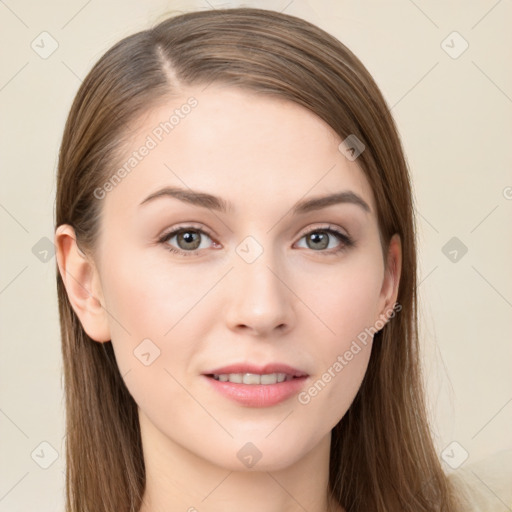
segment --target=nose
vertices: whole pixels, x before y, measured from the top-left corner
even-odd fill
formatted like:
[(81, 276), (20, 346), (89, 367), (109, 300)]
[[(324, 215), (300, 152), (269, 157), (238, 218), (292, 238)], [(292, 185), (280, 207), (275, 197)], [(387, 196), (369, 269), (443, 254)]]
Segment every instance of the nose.
[(270, 250), (266, 250), (256, 260), (249, 263), (235, 254), (234, 268), (229, 274), (229, 280), (227, 284), (226, 309), (226, 320), (230, 329), (240, 333), (244, 332), (258, 337), (268, 337), (278, 333), (282, 334), (290, 330), (293, 326), (295, 316), (293, 306), (294, 295), (292, 291), (285, 272)]

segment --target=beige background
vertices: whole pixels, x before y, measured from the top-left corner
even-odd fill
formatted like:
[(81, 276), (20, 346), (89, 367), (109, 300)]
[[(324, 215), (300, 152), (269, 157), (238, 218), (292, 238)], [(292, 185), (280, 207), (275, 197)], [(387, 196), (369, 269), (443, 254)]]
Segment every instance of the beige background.
[[(0, 68), (1, 158), (0, 228), (1, 232), (0, 297), (1, 314), (0, 477), (0, 511), (63, 511), (64, 420), (59, 329), (55, 285), (55, 260), (44, 238), (53, 239), (53, 217), (57, 155), (65, 119), (78, 85), (96, 60), (118, 39), (158, 22), (166, 12), (205, 9), (224, 6), (254, 5), (304, 17), (338, 37), (361, 58), (380, 86), (398, 123), (413, 177), (418, 226), (421, 330), (425, 368), (436, 446), (447, 472), (463, 470), (512, 448), (512, 268), (512, 161), (510, 149), (512, 137), (512, 31), (512, 3), (505, 1), (458, 2), (397, 0), (390, 2), (317, 0), (308, 3), (302, 0), (248, 2), (182, 1), (86, 0), (37, 2), (0, 0), (0, 39), (3, 60)], [(498, 510), (512, 510), (494, 483), (474, 470), (475, 481)], [(454, 236), (468, 248), (463, 256), (456, 245), (442, 249)], [(47, 59), (37, 54), (51, 49), (52, 38), (59, 46)]]

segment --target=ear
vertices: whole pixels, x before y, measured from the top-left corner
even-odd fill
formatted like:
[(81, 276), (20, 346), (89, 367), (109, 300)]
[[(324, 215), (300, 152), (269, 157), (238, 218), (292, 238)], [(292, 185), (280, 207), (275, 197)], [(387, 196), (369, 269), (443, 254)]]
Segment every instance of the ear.
[(55, 231), (55, 243), (58, 267), (70, 302), (82, 325), (89, 337), (98, 342), (110, 341), (110, 331), (108, 321), (107, 312), (103, 305), (104, 301), (98, 273), (93, 261), (81, 251), (77, 244), (74, 230), (72, 226), (63, 223)]
[(379, 303), (380, 307), (379, 316), (387, 322), (397, 300), (402, 264), (402, 253), (401, 240), (399, 234), (395, 233), (391, 238), (389, 246), (386, 265)]

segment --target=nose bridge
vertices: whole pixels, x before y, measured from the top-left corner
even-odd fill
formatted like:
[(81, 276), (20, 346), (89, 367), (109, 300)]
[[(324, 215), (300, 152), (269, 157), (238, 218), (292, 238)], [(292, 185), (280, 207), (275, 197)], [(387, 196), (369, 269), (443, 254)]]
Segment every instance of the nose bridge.
[(282, 275), (284, 267), (279, 259), (279, 252), (274, 250), (266, 239), (261, 242), (252, 236), (247, 236), (236, 248), (234, 258), (234, 268), (231, 274), (228, 321), (231, 327), (244, 326), (261, 333), (269, 332), (278, 327), (282, 328), (291, 324), (292, 316), (291, 291), (285, 286), (286, 276)]

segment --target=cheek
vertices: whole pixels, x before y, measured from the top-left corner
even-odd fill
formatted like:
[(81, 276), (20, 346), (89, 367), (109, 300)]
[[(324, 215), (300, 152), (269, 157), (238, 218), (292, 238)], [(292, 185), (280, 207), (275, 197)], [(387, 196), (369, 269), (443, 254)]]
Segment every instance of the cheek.
[(379, 297), (382, 283), (381, 268), (377, 259), (363, 257), (340, 266), (336, 271), (317, 276), (314, 288), (310, 292), (306, 301), (321, 322), (314, 319), (309, 324), (317, 326), (309, 331), (318, 342), (311, 345), (313, 358), (318, 361), (317, 372), (313, 377), (310, 384), (298, 398), (299, 403), (307, 407), (312, 416), (326, 417), (331, 428), (340, 420), (349, 407), (356, 395), (366, 372), (371, 353)]
[[(160, 340), (192, 309), (204, 293), (207, 283), (202, 280), (197, 272), (165, 264), (162, 254), (157, 253), (158, 249), (121, 251), (118, 255), (110, 252), (110, 259), (116, 263), (105, 273), (104, 282), (105, 301), (109, 310), (129, 332), (135, 332), (146, 336), (153, 335)], [(113, 327), (119, 332), (113, 320)]]
[[(198, 282), (197, 273), (182, 272), (178, 269), (166, 269), (152, 261), (143, 251), (115, 251), (114, 247), (109, 253), (109, 261), (116, 262), (105, 269), (102, 283), (112, 342), (120, 370), (123, 375), (132, 369), (139, 368), (145, 361), (154, 359), (153, 367), (171, 368), (185, 364), (189, 354), (194, 348), (190, 344), (181, 342), (184, 335), (183, 330), (193, 315), (194, 308), (204, 291), (205, 285)], [(169, 354), (172, 354), (172, 365), (169, 364)]]
[(190, 342), (196, 332), (189, 332), (190, 320), (194, 318), (194, 306), (204, 292), (205, 285), (193, 282), (198, 277), (191, 272), (167, 271), (161, 264), (157, 265), (142, 252), (133, 251), (110, 252), (111, 261), (116, 261), (104, 278), (104, 297), (109, 316), (112, 344), (120, 372), (130, 393), (140, 408), (167, 417), (163, 412), (175, 410), (176, 403), (185, 404), (191, 409), (195, 406), (180, 383), (187, 387), (189, 383), (184, 379), (197, 346)]
[(323, 334), (324, 345), (330, 354), (348, 349), (352, 340), (356, 339), (358, 335), (373, 326), (378, 316), (378, 308), (383, 276), (383, 270), (376, 257), (362, 255), (359, 259), (355, 257), (336, 268), (332, 267), (315, 276), (314, 287), (310, 281), (309, 293), (303, 288), (303, 296), (307, 298), (306, 302), (319, 320), (318, 324)]

